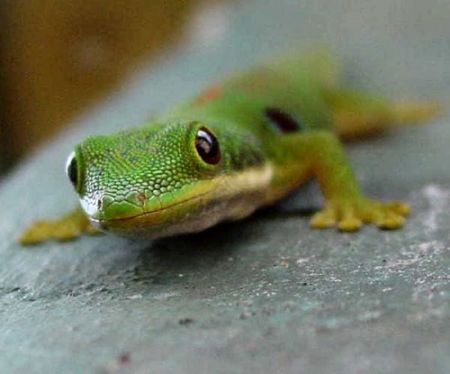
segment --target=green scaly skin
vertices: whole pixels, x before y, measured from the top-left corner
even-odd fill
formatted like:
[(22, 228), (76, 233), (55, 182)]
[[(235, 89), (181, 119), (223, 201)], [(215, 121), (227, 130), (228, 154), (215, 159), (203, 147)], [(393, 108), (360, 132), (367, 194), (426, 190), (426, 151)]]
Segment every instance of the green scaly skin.
[[(85, 232), (95, 232), (94, 228), (115, 232), (126, 236), (155, 238), (203, 230), (222, 221), (239, 219), (247, 216), (257, 209), (283, 198), (311, 177), (316, 178), (325, 197), (325, 207), (311, 218), (311, 227), (318, 228), (335, 226), (344, 231), (355, 231), (364, 223), (373, 223), (382, 228), (394, 229), (402, 226), (409, 211), (408, 205), (398, 202), (383, 203), (366, 198), (362, 193), (347, 161), (336, 133), (339, 120), (347, 132), (372, 120), (381, 129), (396, 119), (392, 104), (372, 95), (349, 92), (338, 87), (335, 78), (336, 65), (326, 53), (314, 53), (301, 58), (290, 58), (237, 75), (218, 85), (212, 86), (199, 96), (179, 106), (148, 124), (109, 136), (89, 137), (76, 147), (72, 159), (71, 179), (80, 198), (82, 210), (78, 209), (59, 220), (38, 222), (25, 231), (20, 240), (24, 244), (34, 243), (53, 238), (64, 240), (71, 239)], [(219, 147), (219, 159), (217, 163), (205, 162), (195, 144), (200, 129), (209, 131), (217, 140)], [(282, 131), (269, 113), (271, 108), (286, 116), (298, 126), (294, 131)], [(352, 123), (341, 119), (351, 113)], [(361, 123), (355, 122), (355, 113), (360, 115)]]

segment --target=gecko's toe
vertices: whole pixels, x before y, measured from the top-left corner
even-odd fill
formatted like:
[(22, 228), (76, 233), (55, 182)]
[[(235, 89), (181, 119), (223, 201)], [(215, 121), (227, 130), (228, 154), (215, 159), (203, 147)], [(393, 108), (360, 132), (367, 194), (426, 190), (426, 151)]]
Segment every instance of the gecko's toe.
[(336, 218), (334, 213), (332, 209), (328, 209), (326, 208), (314, 214), (310, 221), (310, 226), (317, 229), (324, 229), (332, 227), (336, 225)]
[(409, 204), (404, 203), (400, 201), (393, 201), (386, 204), (387, 209), (402, 216), (407, 216), (411, 213), (411, 208)]
[(353, 216), (354, 217), (348, 217), (342, 220), (338, 223), (338, 229), (341, 231), (349, 232), (356, 231), (360, 229), (362, 225), (362, 221), (359, 219)]
[(398, 214), (391, 211), (387, 211), (382, 219), (376, 222), (377, 226), (382, 229), (389, 230), (397, 229), (403, 226), (405, 222), (405, 218), (401, 215)]
[(348, 232), (357, 231), (362, 225), (362, 221), (360, 216), (355, 208), (351, 206), (342, 206), (340, 210), (340, 218), (337, 226), (339, 230)]

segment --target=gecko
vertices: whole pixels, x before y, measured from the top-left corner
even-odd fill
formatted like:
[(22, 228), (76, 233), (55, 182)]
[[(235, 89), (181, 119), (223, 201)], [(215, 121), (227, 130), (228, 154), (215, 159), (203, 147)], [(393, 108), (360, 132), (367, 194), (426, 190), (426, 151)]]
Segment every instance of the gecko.
[(311, 178), (317, 181), (324, 197), (324, 206), (312, 215), (309, 226), (316, 229), (334, 227), (345, 232), (357, 231), (363, 224), (373, 224), (383, 229), (396, 229), (402, 227), (410, 211), (409, 205), (400, 201), (379, 201), (366, 196), (358, 183), (343, 149), (341, 141), (380, 133), (402, 124), (422, 122), (437, 114), (437, 104), (430, 102), (405, 102), (389, 100), (378, 94), (363, 92), (346, 87), (339, 78), (340, 64), (329, 51), (315, 50), (263, 63), (211, 85), (198, 94), (142, 125), (110, 135), (90, 136), (77, 145), (67, 160), (66, 173), (78, 196), (80, 204), (76, 209), (56, 219), (38, 221), (27, 227), (18, 239), (24, 245), (54, 239), (62, 241), (103, 231), (130, 237), (152, 239), (202, 231), (220, 222), (243, 219), (259, 208), (272, 204), (288, 195)]

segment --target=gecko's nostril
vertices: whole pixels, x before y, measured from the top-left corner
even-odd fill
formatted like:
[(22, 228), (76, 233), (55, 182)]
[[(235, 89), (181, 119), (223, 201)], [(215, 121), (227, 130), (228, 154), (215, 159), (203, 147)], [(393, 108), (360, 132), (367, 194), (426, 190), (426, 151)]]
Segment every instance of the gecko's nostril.
[(102, 200), (101, 198), (97, 200), (97, 206), (98, 210), (101, 210), (103, 206), (103, 198)]
[(143, 192), (141, 192), (136, 194), (136, 199), (138, 203), (142, 206), (144, 206), (145, 203), (147, 199), (147, 195)]

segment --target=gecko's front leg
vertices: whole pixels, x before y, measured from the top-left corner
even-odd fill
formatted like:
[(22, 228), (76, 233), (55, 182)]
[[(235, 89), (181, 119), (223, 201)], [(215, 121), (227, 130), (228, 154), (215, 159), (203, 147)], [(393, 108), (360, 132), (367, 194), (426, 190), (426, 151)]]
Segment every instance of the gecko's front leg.
[(52, 239), (60, 241), (66, 241), (75, 239), (85, 233), (94, 235), (100, 232), (97, 229), (93, 227), (85, 214), (80, 208), (77, 208), (59, 218), (51, 220), (42, 220), (35, 222), (26, 229), (20, 236), (18, 240), (22, 245), (28, 245), (40, 243)]
[(406, 217), (410, 211), (409, 205), (399, 201), (383, 202), (368, 198), (361, 191), (357, 181), (351, 169), (340, 142), (334, 134), (323, 131), (305, 134), (305, 148), (308, 154), (312, 175), (317, 179), (325, 198), (325, 207), (313, 215), (310, 223), (313, 228), (325, 228), (336, 226), (343, 231), (354, 231), (360, 228), (363, 223), (374, 224), (383, 229), (397, 229), (403, 225)]

